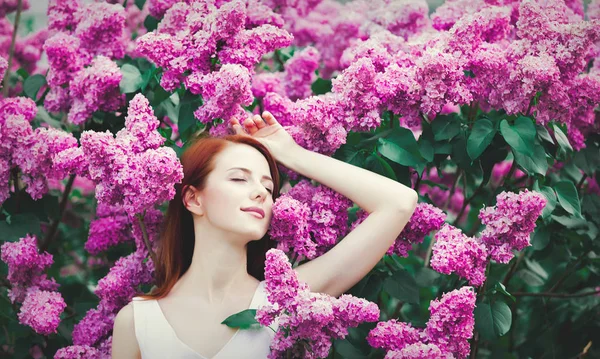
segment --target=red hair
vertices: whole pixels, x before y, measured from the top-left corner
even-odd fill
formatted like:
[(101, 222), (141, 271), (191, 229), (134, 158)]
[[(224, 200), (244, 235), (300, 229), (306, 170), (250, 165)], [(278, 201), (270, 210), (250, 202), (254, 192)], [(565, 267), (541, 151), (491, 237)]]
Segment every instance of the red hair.
[[(141, 295), (137, 297), (148, 299), (160, 299), (167, 295), (178, 280), (190, 267), (195, 244), (195, 236), (192, 215), (183, 204), (182, 196), (186, 188), (191, 185), (202, 191), (205, 187), (207, 177), (215, 167), (215, 156), (225, 149), (230, 143), (245, 144), (253, 147), (263, 154), (268, 163), (274, 184), (272, 196), (274, 201), (279, 196), (280, 184), (280, 178), (276, 161), (265, 146), (255, 139), (244, 135), (228, 135), (221, 137), (202, 136), (191, 142), (180, 158), (183, 168), (184, 176), (181, 184), (177, 184), (175, 197), (169, 202), (168, 208), (160, 230), (156, 264), (155, 262), (155, 286), (150, 294)], [(259, 280), (264, 280), (264, 266), (266, 251), (276, 246), (266, 233), (260, 240), (249, 242), (247, 246), (247, 269), (249, 274)]]

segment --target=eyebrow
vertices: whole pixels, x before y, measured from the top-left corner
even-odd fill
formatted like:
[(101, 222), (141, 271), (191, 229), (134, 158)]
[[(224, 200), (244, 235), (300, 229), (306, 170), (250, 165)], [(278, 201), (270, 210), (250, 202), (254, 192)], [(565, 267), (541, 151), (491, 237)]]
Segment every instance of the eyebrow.
[[(241, 170), (246, 173), (252, 173), (252, 171), (246, 168), (240, 167), (233, 167), (228, 170), (228, 171), (235, 170)], [(266, 179), (272, 181), (270, 182), (274, 182), (272, 178), (269, 176), (264, 175), (263, 177), (262, 175), (262, 179)]]

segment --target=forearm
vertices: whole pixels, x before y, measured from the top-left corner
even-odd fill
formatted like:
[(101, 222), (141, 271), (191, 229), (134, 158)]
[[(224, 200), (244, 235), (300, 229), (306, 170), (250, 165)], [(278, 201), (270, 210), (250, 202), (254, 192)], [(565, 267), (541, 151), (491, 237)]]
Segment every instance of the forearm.
[(310, 151), (299, 146), (277, 159), (282, 165), (304, 176), (312, 179), (332, 189), (350, 199), (366, 212), (371, 213), (379, 209), (390, 208), (412, 211), (416, 205), (418, 197), (414, 190), (398, 182), (370, 171), (318, 153)]

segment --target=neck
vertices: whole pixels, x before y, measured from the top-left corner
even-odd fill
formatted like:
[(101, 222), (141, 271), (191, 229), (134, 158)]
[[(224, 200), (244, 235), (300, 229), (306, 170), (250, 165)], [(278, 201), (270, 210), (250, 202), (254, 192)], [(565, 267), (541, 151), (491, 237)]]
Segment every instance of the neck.
[(195, 226), (195, 246), (190, 267), (183, 275), (173, 289), (177, 289), (178, 295), (205, 298), (209, 303), (220, 302), (225, 298), (232, 295), (239, 288), (245, 288), (250, 281), (256, 280), (247, 273), (247, 250), (246, 243), (241, 240), (232, 240), (231, 233), (226, 235), (222, 232), (208, 230), (204, 227)]

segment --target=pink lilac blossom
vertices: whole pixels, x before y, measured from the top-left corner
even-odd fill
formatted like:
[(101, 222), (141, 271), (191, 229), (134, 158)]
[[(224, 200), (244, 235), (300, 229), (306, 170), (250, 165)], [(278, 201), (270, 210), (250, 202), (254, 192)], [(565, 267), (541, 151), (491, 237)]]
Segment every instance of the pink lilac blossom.
[(4, 57), (0, 56), (0, 81), (2, 81), (8, 67), (8, 63), (6, 59)]
[[(402, 257), (408, 257), (408, 253), (414, 243), (421, 243), (426, 235), (435, 230), (438, 230), (444, 223), (446, 215), (442, 210), (432, 205), (425, 203), (419, 203), (409, 221), (397, 238), (393, 245), (387, 251), (388, 255), (396, 254)], [(364, 221), (369, 213), (361, 209), (357, 213), (357, 219), (351, 226), (351, 230)]]
[(32, 327), (38, 334), (49, 335), (53, 333), (57, 333), (57, 328), (60, 323), (60, 315), (66, 307), (66, 304), (60, 293), (41, 290), (34, 290), (29, 293), (25, 299), (18, 314), (19, 323)]
[(101, 359), (100, 352), (96, 348), (88, 346), (73, 345), (59, 349), (54, 355), (54, 359), (78, 359), (82, 358), (91, 359)]
[(152, 16), (159, 19), (163, 17), (166, 11), (173, 6), (173, 5), (182, 0), (148, 0), (149, 11)]
[(537, 192), (526, 189), (518, 193), (506, 192), (500, 193), (496, 198), (496, 205), (491, 207), (485, 207), (479, 213), (479, 218), (486, 226), (480, 235), (481, 240), (488, 248), (492, 259), (501, 263), (507, 263), (514, 257), (513, 250), (521, 250), (531, 245), (529, 239), (531, 234), (535, 228), (535, 223), (545, 206), (547, 201), (543, 195)]
[(432, 22), (432, 26), (437, 30), (441, 31), (448, 30), (461, 18), (465, 15), (477, 12), (487, 5), (484, 0), (475, 1), (471, 0), (448, 0), (436, 8), (434, 13), (432, 13), (430, 17)]
[(7, 279), (12, 283), (17, 283), (22, 284), (31, 282), (34, 277), (38, 276), (45, 270), (51, 266), (53, 262), (52, 255), (48, 253), (39, 253), (37, 245), (37, 237), (28, 235), (15, 242), (5, 242), (1, 247), (1, 258), (8, 266), (8, 274)]
[(442, 352), (438, 346), (432, 344), (414, 343), (416, 344), (411, 344), (398, 351), (391, 351), (387, 353), (384, 359), (455, 359), (454, 355), (451, 353), (446, 353)]
[(376, 75), (374, 66), (369, 58), (361, 58), (355, 62), (346, 69), (336, 78), (332, 82), (332, 92), (339, 94), (340, 106), (344, 112), (343, 117), (347, 123), (347, 129), (357, 132), (367, 132), (378, 127), (381, 123), (380, 112), (380, 108), (381, 102), (375, 91), (376, 84), (375, 79)]
[(428, 343), (437, 345), (443, 352), (450, 352), (457, 358), (467, 358), (470, 352), (470, 345), (468, 340), (473, 337), (474, 323), (474, 311), (476, 300), (476, 294), (472, 287), (464, 287), (444, 294), (440, 300), (432, 300), (429, 307), (430, 315), (425, 332), (428, 338)]
[(207, 123), (219, 117), (227, 122), (233, 117), (244, 117), (245, 111), (241, 106), (247, 106), (251, 104), (253, 100), (250, 81), (250, 73), (245, 67), (233, 64), (227, 64), (222, 66), (218, 72), (213, 72), (206, 75), (196, 76), (193, 74), (186, 78), (186, 86), (193, 94), (201, 94), (205, 100), (204, 104), (194, 112), (194, 116), (202, 123)]
[[(90, 254), (95, 255), (110, 248), (121, 243), (132, 240), (130, 231), (129, 220), (127, 216), (124, 212), (120, 214), (110, 215), (101, 217), (97, 211), (98, 218), (91, 222), (88, 237), (84, 247)], [(98, 206), (105, 206), (107, 205), (100, 204)]]
[[(157, 251), (158, 239), (160, 229), (163, 219), (163, 212), (157, 209), (150, 208), (145, 211), (143, 219), (142, 219), (145, 227), (147, 236), (152, 248), (155, 252)], [(129, 213), (129, 221), (132, 225), (132, 230), (131, 234), (133, 237), (137, 248), (147, 252), (146, 245), (143, 236), (143, 232), (140, 226), (139, 219), (134, 217)]]
[[(42, 55), (42, 46), (49, 34), (46, 28), (41, 29), (24, 37), (16, 35), (11, 70), (15, 71), (20, 68), (22, 68), (31, 74), (38, 72), (37, 65)], [(7, 18), (0, 17), (0, 56), (8, 57), (12, 41), (13, 25)], [(16, 96), (21, 92), (22, 87), (11, 89), (10, 96)]]
[(74, 35), (80, 40), (81, 49), (85, 51), (88, 56), (102, 55), (112, 59), (119, 59), (123, 57), (125, 52), (125, 34), (124, 30), (125, 24), (125, 11), (122, 4), (116, 4), (100, 3), (96, 2), (78, 7), (74, 15), (75, 21), (77, 25), (74, 31)]
[(279, 72), (275, 73), (266, 72), (257, 74), (252, 78), (252, 92), (253, 96), (259, 98), (263, 98), (269, 93), (275, 93), (285, 97), (285, 93), (286, 94), (284, 86), (282, 82), (282, 73)]
[(104, 56), (98, 56), (92, 61), (91, 66), (83, 69), (76, 74), (70, 84), (70, 94), (73, 100), (73, 104), (68, 115), (68, 120), (72, 123), (78, 125), (83, 123), (90, 118), (93, 113), (98, 110), (110, 112), (117, 110), (124, 105), (125, 95), (120, 93), (119, 84), (122, 78), (122, 74), (116, 63)]
[(75, 18), (75, 14), (81, 5), (80, 0), (50, 0), (49, 3), (47, 12), (48, 22), (48, 29), (57, 31), (68, 32), (73, 31), (78, 23)]
[(7, 14), (12, 12), (17, 11), (19, 2), (21, 2), (21, 11), (28, 10), (30, 7), (29, 0), (3, 0), (0, 5), (0, 17), (5, 17), (6, 15)]
[(319, 68), (320, 55), (317, 49), (309, 46), (297, 53), (285, 63), (284, 83), (286, 95), (293, 101), (308, 97), (312, 94), (311, 84), (316, 80), (315, 70)]
[(90, 178), (97, 183), (96, 192), (96, 197), (100, 203), (122, 206), (125, 211), (131, 215), (141, 213), (145, 210), (172, 198), (175, 192), (174, 184), (180, 182), (183, 177), (183, 170), (174, 150), (167, 147), (159, 147), (164, 138), (154, 132), (157, 124), (147, 100), (142, 94), (137, 94), (130, 103), (126, 127), (119, 131), (115, 137), (109, 132), (99, 133), (92, 131), (84, 131), (80, 139), (82, 151), (87, 164)]
[[(437, 168), (433, 167), (427, 172), (424, 172), (423, 178), (438, 184), (444, 185), (446, 189), (436, 186), (432, 186), (425, 184), (420, 187), (423, 194), (427, 194), (435, 206), (442, 208), (446, 208), (447, 206), (448, 211), (458, 214), (462, 207), (464, 200), (464, 194), (460, 186), (456, 186), (453, 196), (449, 199), (450, 193), (449, 189), (456, 178), (456, 174), (452, 173), (438, 172)], [(470, 211), (471, 206), (467, 205), (465, 209), (466, 214)]]
[[(347, 223), (348, 219), (347, 209), (351, 206), (352, 202), (340, 194), (324, 186), (313, 187), (308, 180), (302, 180), (275, 202), (274, 211), (274, 225), (271, 231), (274, 239), (280, 243), (281, 249), (288, 250), (292, 248), (297, 255), (312, 259), (323, 254), (333, 247), (348, 231)], [(289, 219), (293, 221), (293, 225), (284, 222)], [(292, 210), (292, 206), (299, 206)]]
[(370, 10), (366, 13), (369, 20), (394, 34), (407, 39), (413, 35), (422, 31), (430, 25), (428, 3), (423, 0), (413, 1), (415, 0), (378, 0), (369, 2)]
[(441, 273), (448, 274), (455, 273), (459, 276), (468, 280), (471, 285), (476, 286), (481, 286), (486, 280), (485, 271), (487, 263), (488, 249), (485, 245), (479, 238), (468, 237), (459, 229), (446, 223), (435, 235), (435, 242), (432, 249), (431, 263), (431, 267), (435, 270)]
[(376, 327), (370, 331), (366, 339), (371, 347), (384, 349), (388, 351), (398, 351), (409, 345), (421, 342), (421, 329), (413, 328), (410, 323), (399, 322), (395, 319), (391, 319), (387, 321), (378, 322)]
[(103, 305), (99, 305), (98, 308), (94, 308), (87, 311), (86, 315), (74, 326), (72, 334), (73, 342), (74, 345), (83, 346), (88, 346), (92, 347), (97, 345), (100, 341), (110, 333), (113, 327), (116, 314), (107, 309)]
[(147, 251), (138, 248), (136, 251), (127, 256), (120, 258), (110, 270), (108, 274), (98, 281), (98, 285), (93, 292), (100, 298), (100, 302), (106, 309), (106, 311), (113, 313), (129, 303), (133, 297), (138, 294), (137, 286), (141, 284), (149, 284), (153, 279), (153, 263), (151, 259), (147, 260), (144, 264), (144, 260), (147, 256)]
[(53, 171), (54, 162), (53, 158), (61, 152), (73, 148), (77, 148), (77, 141), (72, 134), (53, 128), (47, 128), (39, 127), (30, 135), (21, 141), (19, 145), (14, 149), (12, 159), (13, 163), (18, 166), (21, 171), (21, 179), (27, 185), (26, 190), (29, 195), (35, 200), (42, 198), (48, 191), (48, 178), (61, 179), (62, 173)]
[(312, 293), (306, 283), (298, 282), (296, 274), (284, 253), (276, 249), (272, 249), (267, 252), (265, 266), (266, 290), (270, 304), (258, 308), (256, 318), (261, 325), (267, 326), (276, 321), (278, 329), (272, 343), (269, 358), (285, 358), (288, 351), (295, 357), (314, 358), (325, 358), (329, 353), (333, 339), (343, 339), (348, 333), (347, 328), (356, 326), (362, 322), (370, 322), (377, 321), (380, 313), (376, 304), (350, 295), (344, 295), (339, 298), (332, 297), (321, 293)]
[(84, 60), (81, 56), (79, 47), (80, 43), (79, 39), (63, 32), (59, 32), (50, 38), (45, 42), (43, 48), (48, 58), (49, 66), (49, 71), (47, 77), (48, 84), (52, 87), (55, 87), (69, 83), (77, 72), (83, 68), (84, 64)]

